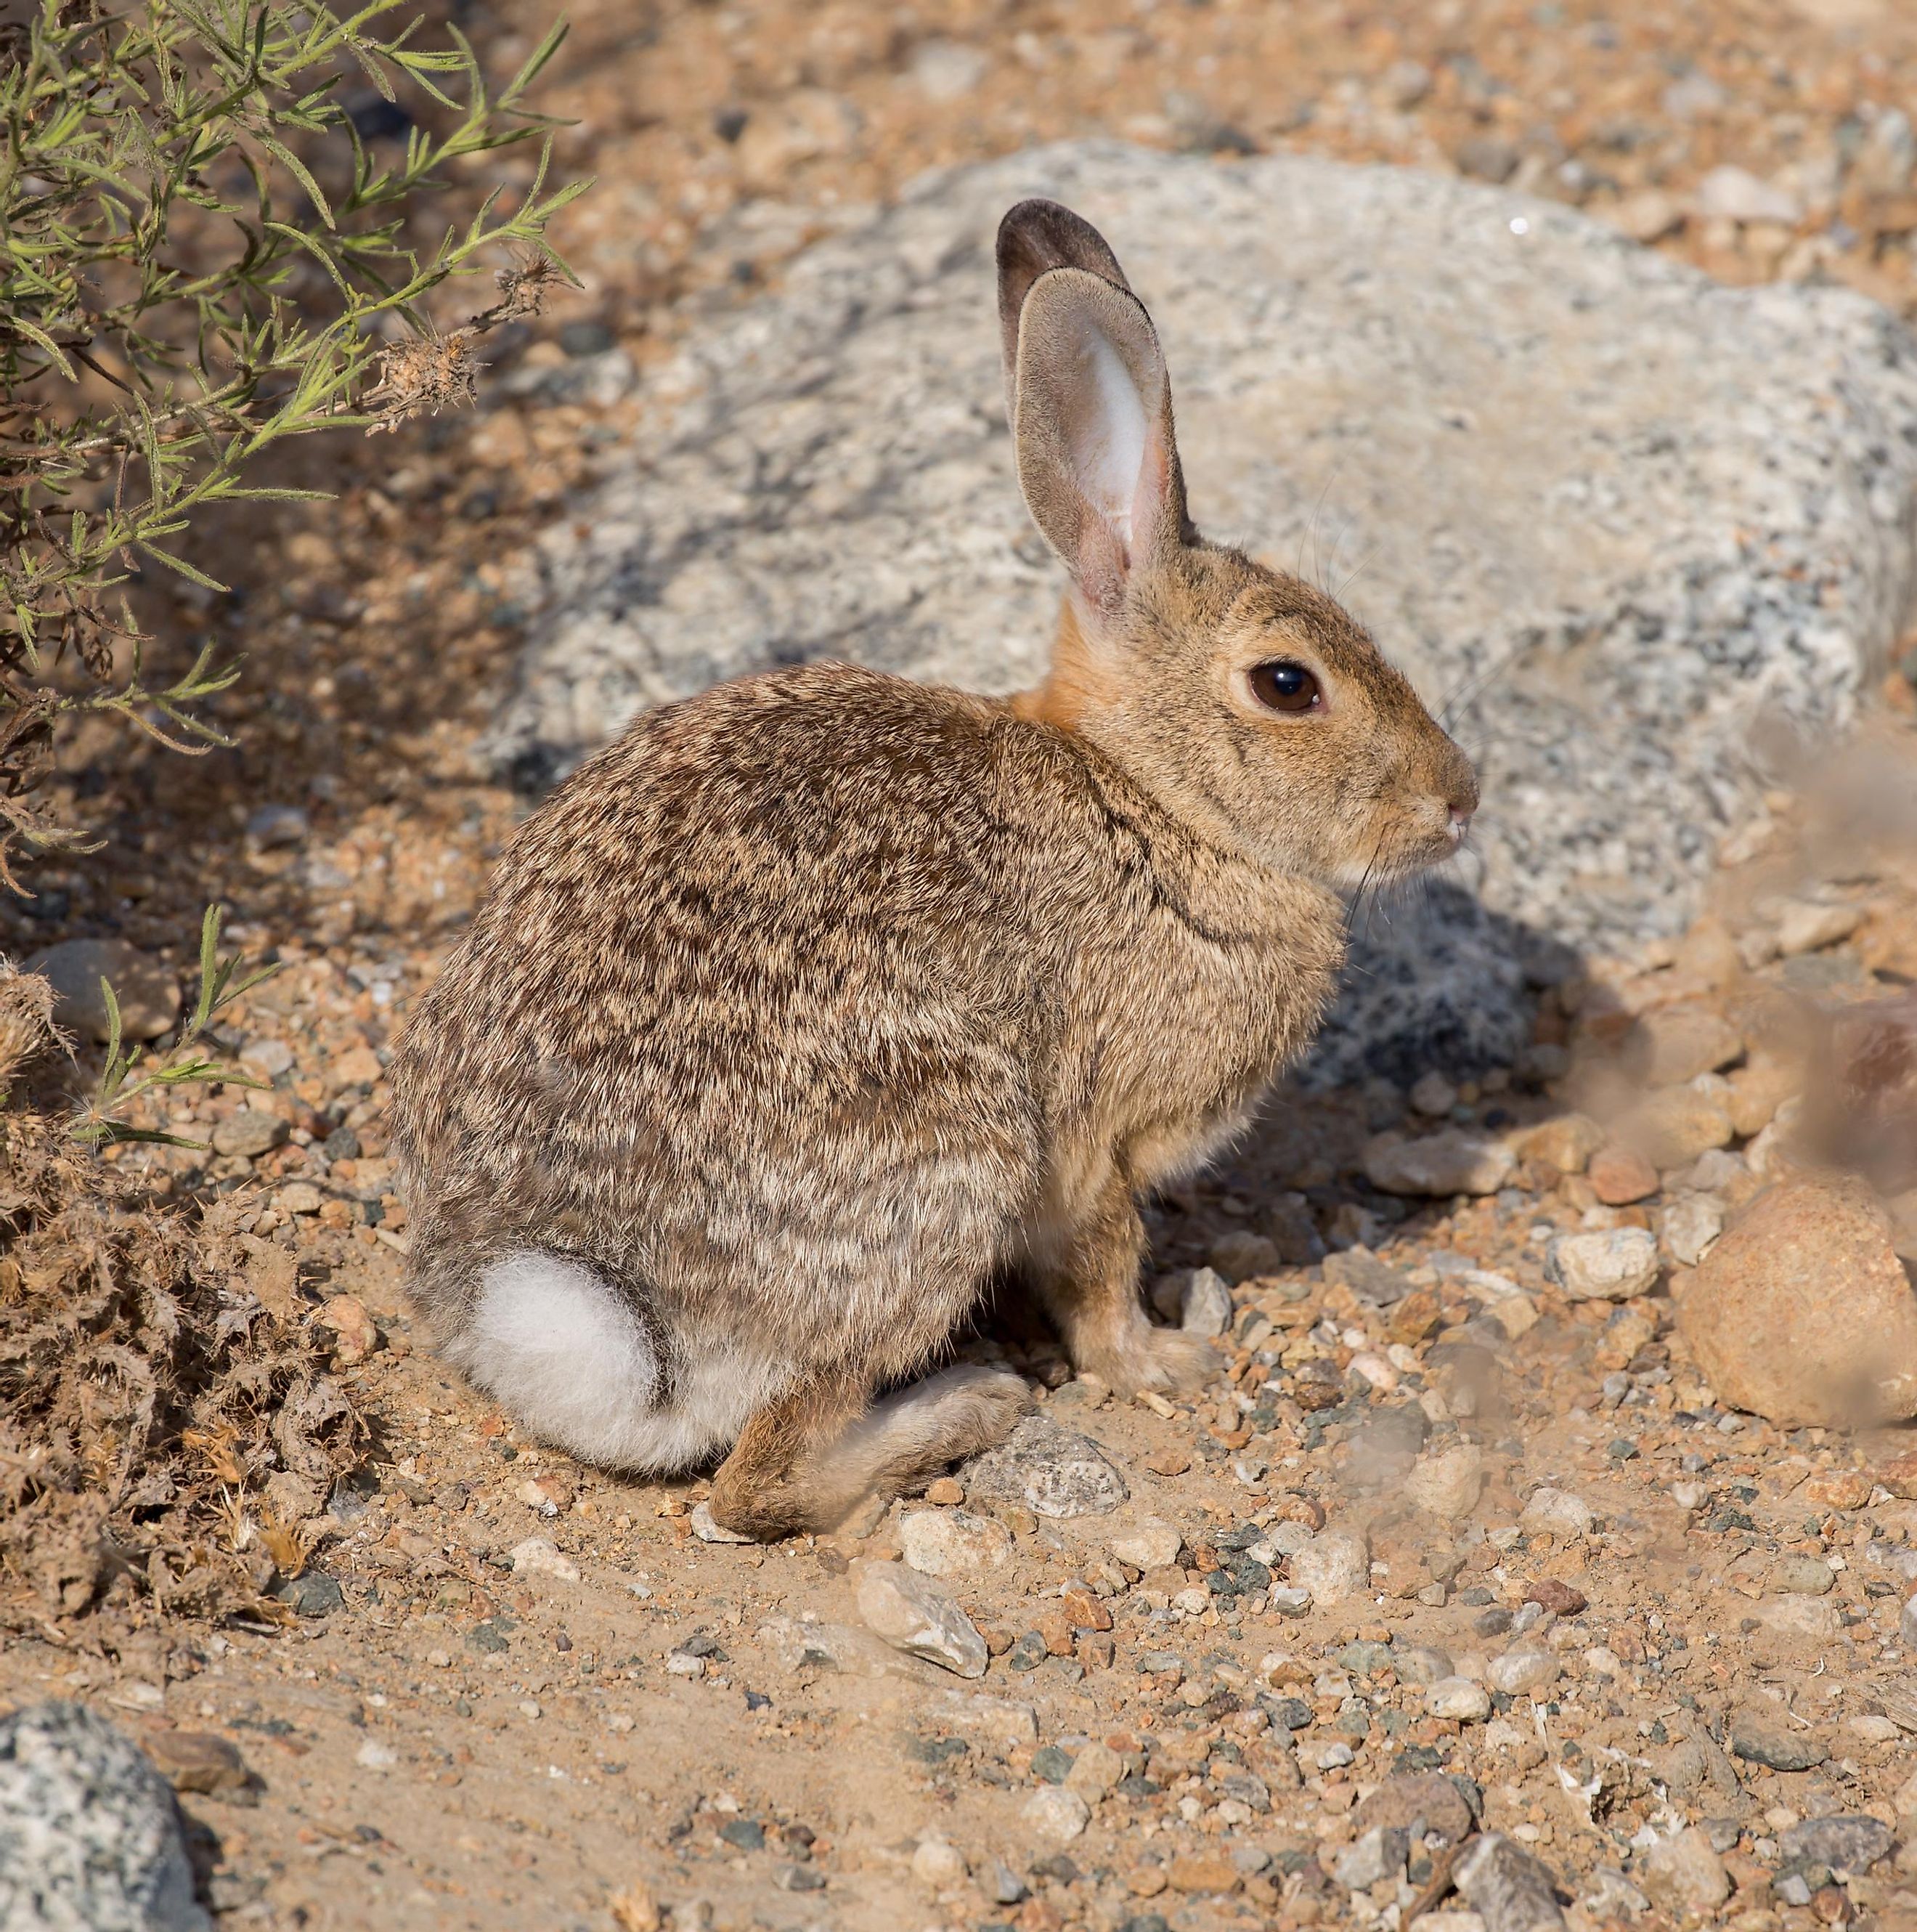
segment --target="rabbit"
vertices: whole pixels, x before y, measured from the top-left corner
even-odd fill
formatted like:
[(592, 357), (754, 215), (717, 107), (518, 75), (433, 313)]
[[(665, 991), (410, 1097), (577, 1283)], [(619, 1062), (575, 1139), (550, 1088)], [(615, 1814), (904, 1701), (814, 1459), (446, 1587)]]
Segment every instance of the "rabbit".
[(1319, 1025), (1344, 957), (1344, 886), (1408, 874), (1455, 851), (1478, 802), (1472, 766), (1353, 619), (1319, 590), (1200, 538), (1188, 518), (1164, 360), (1152, 321), (1098, 232), (1058, 204), (1029, 200), (1006, 214), (998, 238), (999, 300), (1017, 472), (1029, 511), (1070, 580), (1048, 676), (1037, 690), (992, 699), (825, 662), (744, 677), (645, 714), (576, 771), (515, 834), (471, 927), (406, 1025), (392, 1066), (394, 1136), (410, 1208), (412, 1292), (443, 1354), (535, 1433), (592, 1463), (657, 1474), (719, 1462), (708, 1506), (720, 1528), (758, 1540), (834, 1528), (868, 1497), (905, 1494), (1005, 1437), (1030, 1406), (1017, 1374), (968, 1364), (926, 1374), (996, 1278), (1029, 1284), (1078, 1370), (1123, 1393), (1202, 1387), (1216, 1360), (1199, 1338), (1149, 1324), (1140, 1299), (1140, 1193), (1190, 1172), (1246, 1126), (1263, 1092)]

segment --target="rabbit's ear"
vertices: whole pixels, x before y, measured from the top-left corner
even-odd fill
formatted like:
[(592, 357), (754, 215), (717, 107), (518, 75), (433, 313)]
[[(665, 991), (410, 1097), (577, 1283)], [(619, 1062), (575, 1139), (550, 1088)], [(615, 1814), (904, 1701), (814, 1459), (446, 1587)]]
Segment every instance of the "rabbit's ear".
[(1019, 318), (1026, 296), (1038, 278), (1054, 268), (1077, 268), (1128, 290), (1130, 286), (1113, 253), (1097, 230), (1071, 210), (1047, 199), (1029, 199), (1013, 206), (1001, 220), (996, 241), (998, 298), (1008, 415), (1015, 412)]
[(1095, 611), (1111, 616), (1122, 606), (1131, 575), (1186, 538), (1188, 528), (1167, 374), (1158, 337), (1145, 308), (1130, 292), (1085, 269), (1068, 267), (1047, 271), (1032, 284), (1021, 307), (1016, 353), (1013, 422), (1020, 482), (1038, 529), (1071, 570), (1082, 594)]

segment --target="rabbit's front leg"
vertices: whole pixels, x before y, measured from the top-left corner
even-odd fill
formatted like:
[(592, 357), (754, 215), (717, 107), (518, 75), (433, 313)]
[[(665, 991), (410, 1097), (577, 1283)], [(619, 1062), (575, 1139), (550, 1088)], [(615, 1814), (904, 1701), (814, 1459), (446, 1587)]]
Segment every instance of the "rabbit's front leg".
[(1128, 1175), (1116, 1160), (1076, 1215), (1051, 1216), (1027, 1232), (1026, 1271), (1077, 1372), (1096, 1376), (1122, 1395), (1143, 1390), (1195, 1391), (1211, 1379), (1220, 1366), (1217, 1353), (1200, 1337), (1152, 1326), (1142, 1305), (1137, 1286), (1146, 1238)]

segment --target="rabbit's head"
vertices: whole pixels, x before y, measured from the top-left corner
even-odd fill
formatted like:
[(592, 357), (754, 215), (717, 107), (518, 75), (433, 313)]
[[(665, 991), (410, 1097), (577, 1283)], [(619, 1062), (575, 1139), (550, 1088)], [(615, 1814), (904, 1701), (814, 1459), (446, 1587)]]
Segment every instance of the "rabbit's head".
[(1450, 855), (1461, 841), (1478, 795), (1470, 764), (1358, 623), (1326, 594), (1199, 537), (1188, 516), (1165, 360), (1153, 325), (1101, 236), (1059, 204), (1028, 200), (1005, 216), (998, 238), (999, 306), (1019, 478), (1031, 514), (1072, 579), (1049, 681), (1023, 708), (1092, 742), (1201, 834), (1269, 866), (1341, 886), (1400, 877)]

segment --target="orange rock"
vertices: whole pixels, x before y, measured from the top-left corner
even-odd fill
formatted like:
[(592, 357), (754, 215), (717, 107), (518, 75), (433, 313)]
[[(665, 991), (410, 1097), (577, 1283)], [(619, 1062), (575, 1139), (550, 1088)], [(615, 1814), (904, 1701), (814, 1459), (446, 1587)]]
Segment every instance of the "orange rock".
[(1062, 1607), (1053, 1607), (1041, 1612), (1035, 1625), (1045, 1641), (1047, 1653), (1054, 1657), (1070, 1657), (1073, 1653), (1075, 1633), (1071, 1616)]
[(1436, 1297), (1429, 1291), (1417, 1290), (1400, 1300), (1391, 1310), (1385, 1328), (1387, 1340), (1412, 1347), (1433, 1335), (1440, 1324), (1441, 1310)]
[(1879, 1466), (1874, 1473), (1875, 1480), (1893, 1496), (1904, 1499), (1917, 1499), (1917, 1451), (1908, 1452)]
[(956, 1506), (963, 1503), (965, 1492), (961, 1484), (949, 1477), (939, 1478), (929, 1485), (925, 1492), (925, 1501), (939, 1506)]
[(1180, 1856), (1173, 1860), (1166, 1876), (1170, 1888), (1184, 1893), (1200, 1895), (1226, 1894), (1237, 1889), (1242, 1876), (1228, 1857), (1215, 1852)]
[(362, 1362), (379, 1347), (378, 1330), (364, 1304), (355, 1295), (343, 1293), (331, 1297), (314, 1317), (316, 1326), (331, 1330), (336, 1337), (334, 1358), (344, 1366), (353, 1366)]
[(1061, 1604), (1077, 1630), (1106, 1632), (1113, 1628), (1113, 1618), (1108, 1609), (1089, 1589), (1076, 1583), (1066, 1586), (1061, 1592)]
[(1600, 1150), (1590, 1160), (1586, 1176), (1598, 1201), (1607, 1206), (1621, 1207), (1644, 1200), (1657, 1192), (1660, 1185), (1658, 1172), (1640, 1154), (1614, 1143)]
[(1917, 1297), (1892, 1244), (1889, 1217), (1862, 1182), (1833, 1175), (1805, 1175), (1782, 1180), (1758, 1196), (1685, 1280), (1678, 1306), (1678, 1324), (1697, 1364), (1721, 1400), (1786, 1426), (1844, 1426), (1917, 1414)]
[(1842, 1510), (1860, 1510), (1868, 1504), (1873, 1486), (1871, 1477), (1866, 1472), (1847, 1470), (1823, 1472), (1808, 1479), (1799, 1494), (1814, 1508)]

